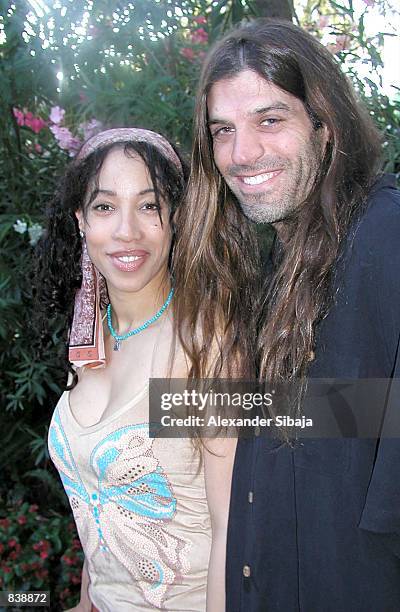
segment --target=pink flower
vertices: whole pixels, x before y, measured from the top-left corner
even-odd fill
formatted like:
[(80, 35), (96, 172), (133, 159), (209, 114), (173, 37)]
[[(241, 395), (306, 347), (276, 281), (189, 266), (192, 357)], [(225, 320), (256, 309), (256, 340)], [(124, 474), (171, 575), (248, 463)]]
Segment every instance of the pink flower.
[(72, 574), (71, 579), (72, 584), (77, 585), (81, 583), (81, 577), (78, 575), (73, 575)]
[(69, 152), (70, 156), (74, 156), (80, 148), (82, 143), (81, 140), (73, 136), (69, 129), (65, 127), (60, 127), (56, 125), (51, 125), (50, 129), (57, 141), (60, 148)]
[(180, 52), (182, 56), (186, 59), (190, 61), (193, 61), (195, 58), (195, 53), (193, 49), (188, 47), (184, 47), (186, 48), (182, 48)]
[(82, 103), (86, 103), (88, 99), (87, 95), (82, 91), (80, 91), (79, 94), (79, 98)]
[(0, 526), (6, 529), (11, 525), (9, 519), (5, 518), (4, 519), (0, 519)]
[(193, 21), (200, 25), (203, 24), (203, 25), (207, 23), (207, 20), (205, 16), (198, 16), (194, 18)]
[(344, 50), (349, 48), (350, 42), (350, 37), (345, 34), (341, 34), (336, 37), (336, 44), (338, 45), (339, 49), (340, 50)]
[[(17, 522), (21, 525), (22, 525), (26, 524), (27, 520), (26, 516), (22, 515), (17, 518)], [(40, 146), (39, 144), (38, 146)]]
[(60, 592), (60, 599), (62, 599), (62, 600), (68, 597), (71, 593), (71, 592), (69, 588), (65, 588), (64, 590)]
[(79, 539), (75, 538), (74, 538), (72, 542), (72, 549), (75, 550), (79, 550), (81, 549), (81, 545)]
[(64, 119), (65, 114), (65, 110), (58, 106), (56, 106), (51, 108), (51, 112), (50, 113), (49, 118), (51, 122), (58, 125), (62, 123)]
[(333, 54), (334, 54), (338, 53), (341, 50), (339, 46), (336, 44), (329, 44), (325, 47)]
[(345, 34), (341, 34), (336, 37), (336, 42), (332, 44), (327, 44), (327, 48), (331, 53), (336, 54), (349, 48), (350, 44), (350, 40), (351, 40), (349, 36)]
[(48, 557), (48, 552), (44, 551), (41, 551), (40, 553), (40, 557), (43, 559), (47, 559)]
[(29, 564), (31, 570), (35, 570), (41, 567), (40, 563), (36, 562), (34, 562)]
[(25, 115), (25, 126), (29, 127), (34, 133), (38, 134), (43, 128), (47, 126), (47, 125), (46, 121), (45, 121), (39, 117), (32, 116), (34, 115), (30, 112)]
[(29, 508), (29, 512), (32, 513), (37, 512), (38, 508), (38, 505), (36, 504), (31, 504)]
[(83, 132), (84, 140), (86, 140), (98, 133), (103, 129), (103, 124), (99, 121), (95, 119), (93, 119), (88, 122), (83, 123), (79, 125), (79, 129)]
[(24, 118), (24, 113), (18, 109), (14, 107), (13, 109), (13, 113), (17, 121), (17, 124), (20, 126), (24, 126), (25, 123)]
[(17, 543), (18, 542), (14, 539), (10, 539), (8, 542), (8, 546), (11, 548), (15, 547)]
[(205, 28), (198, 28), (198, 29), (194, 31), (191, 35), (191, 41), (195, 44), (204, 44), (208, 42), (208, 33), (203, 29)]
[(318, 28), (322, 28), (321, 29), (325, 27), (329, 24), (329, 18), (326, 16), (321, 16), (318, 21), (317, 24)]
[(370, 7), (374, 6), (375, 2), (375, 0), (363, 0), (366, 5)]

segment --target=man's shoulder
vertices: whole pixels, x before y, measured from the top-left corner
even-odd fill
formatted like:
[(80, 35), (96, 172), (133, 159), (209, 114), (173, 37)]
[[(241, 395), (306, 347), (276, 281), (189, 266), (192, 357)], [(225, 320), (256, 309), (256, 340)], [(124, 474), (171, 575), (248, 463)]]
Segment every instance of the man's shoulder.
[(362, 241), (364, 248), (368, 245), (374, 245), (374, 248), (385, 248), (389, 243), (391, 247), (395, 246), (400, 247), (400, 192), (396, 187), (394, 175), (384, 175), (378, 179), (372, 188), (368, 197), (362, 214), (354, 228), (354, 233), (352, 237), (355, 242)]
[(396, 185), (395, 175), (384, 175), (376, 181), (371, 190), (367, 200), (365, 212), (363, 219), (365, 222), (385, 219), (395, 221), (400, 219), (400, 192)]

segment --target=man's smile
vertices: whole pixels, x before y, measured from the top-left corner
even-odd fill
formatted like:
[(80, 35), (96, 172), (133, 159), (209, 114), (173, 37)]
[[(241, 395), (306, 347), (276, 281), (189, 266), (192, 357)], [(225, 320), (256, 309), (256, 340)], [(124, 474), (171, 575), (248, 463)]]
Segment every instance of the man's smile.
[(280, 174), (282, 170), (274, 170), (276, 171), (265, 172), (261, 174), (245, 176), (237, 176), (237, 179), (242, 183), (249, 186), (260, 185), (269, 181), (274, 178), (279, 174)]

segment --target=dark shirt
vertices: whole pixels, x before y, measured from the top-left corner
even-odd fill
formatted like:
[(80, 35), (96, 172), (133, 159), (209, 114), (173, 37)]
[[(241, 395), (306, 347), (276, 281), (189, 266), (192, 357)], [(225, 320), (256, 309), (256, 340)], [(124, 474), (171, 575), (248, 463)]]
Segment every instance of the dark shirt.
[[(257, 438), (239, 440), (234, 469), (227, 547), (227, 612), (400, 612), (400, 439), (306, 439), (292, 448), (277, 439)], [(350, 232), (337, 277), (337, 290), (334, 303), (328, 315), (317, 328), (315, 357), (308, 375), (317, 378), (393, 378), (385, 409), (386, 419), (400, 410), (400, 361), (399, 350), (400, 328), (400, 194), (386, 176), (371, 193), (366, 211)]]

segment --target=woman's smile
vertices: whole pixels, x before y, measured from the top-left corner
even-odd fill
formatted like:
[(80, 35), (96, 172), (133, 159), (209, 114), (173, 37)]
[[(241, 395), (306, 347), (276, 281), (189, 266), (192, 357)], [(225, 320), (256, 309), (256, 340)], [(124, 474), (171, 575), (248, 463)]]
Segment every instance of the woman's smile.
[(119, 252), (109, 254), (109, 257), (113, 265), (119, 270), (123, 272), (134, 272), (141, 268), (146, 261), (150, 254), (149, 252), (142, 249), (133, 249), (135, 250), (121, 251), (117, 251)]
[(89, 187), (85, 212), (79, 211), (78, 216), (81, 229), (85, 232), (86, 242), (90, 259), (106, 280), (109, 296), (118, 294), (119, 298), (125, 293), (134, 293), (143, 289), (158, 291), (168, 277), (168, 261), (171, 243), (171, 231), (169, 223), (169, 207), (161, 198), (157, 199), (152, 181), (147, 166), (137, 154), (127, 154), (123, 149), (115, 149), (110, 152), (105, 159), (99, 174), (97, 184)]

